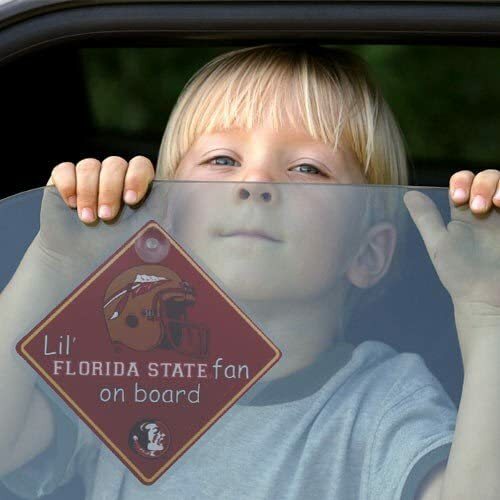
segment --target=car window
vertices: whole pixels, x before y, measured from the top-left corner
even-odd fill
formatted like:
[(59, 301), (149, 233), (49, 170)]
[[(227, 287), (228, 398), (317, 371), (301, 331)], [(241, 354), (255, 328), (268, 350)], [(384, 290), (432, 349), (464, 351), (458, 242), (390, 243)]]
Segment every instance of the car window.
[[(117, 224), (86, 227), (59, 201), (53, 188), (19, 192), (44, 185), (56, 163), (93, 157), (145, 155), (155, 163), (165, 125), (181, 90), (195, 71), (215, 56), (237, 47), (73, 48), (43, 50), (2, 67), (0, 78), (5, 85), (3, 112), (9, 126), (4, 139), (6, 165), (16, 165), (10, 180), (2, 186), (0, 205), (0, 228), (3, 239), (0, 290), (5, 289), (42, 225), (48, 238), (67, 233), (70, 237), (56, 241), (68, 252), (45, 251), (47, 279), (40, 279), (42, 268), (33, 267), (26, 297), (18, 298), (8, 318), (17, 317), (16, 343), (27, 334), (145, 224), (154, 221), (173, 238), (186, 253), (282, 353), (279, 361), (186, 449), (177, 441), (177, 426), (164, 423), (172, 440), (164, 450), (183, 451), (149, 487), (101, 433), (16, 352), (14, 340), (7, 347), (24, 375), (34, 377), (38, 387), (27, 408), (49, 408), (54, 432), (46, 448), (35, 424), (18, 436), (18, 455), (33, 452), (28, 461), (1, 476), (0, 497), (17, 500), (44, 492), (50, 500), (77, 498), (104, 491), (130, 498), (157, 491), (176, 497), (181, 484), (189, 484), (185, 496), (213, 495), (282, 497), (285, 490), (298, 495), (383, 498), (390, 491), (410, 500), (429, 471), (449, 458), (464, 381), (463, 360), (449, 284), (435, 260), (462, 274), (462, 283), (495, 282), (499, 249), (497, 211), (486, 218), (466, 219), (463, 211), (450, 212), (447, 188), (450, 175), (457, 170), (498, 169), (500, 116), (498, 48), (449, 46), (355, 45), (348, 47), (364, 57), (400, 125), (408, 147), (412, 185), (443, 188), (412, 187), (427, 196), (450, 233), (463, 238), (439, 254), (428, 248), (404, 201), (409, 187), (394, 186), (282, 185), (270, 187), (275, 199), (285, 200), (299, 210), (296, 219), (249, 219), (280, 229), (297, 241), (283, 253), (259, 253), (259, 244), (285, 243), (247, 234), (242, 244), (228, 236), (229, 252), (202, 237), (212, 216), (228, 225), (237, 222), (230, 200), (239, 187), (231, 183), (154, 182), (148, 201), (135, 212), (126, 206)], [(313, 333), (321, 330), (318, 310), (303, 301), (314, 295), (310, 279), (319, 287), (316, 299), (332, 289), (326, 278), (337, 279), (335, 259), (356, 257), (362, 231), (379, 224), (382, 240), (396, 243), (380, 282), (349, 287), (344, 296), (332, 296), (326, 317), (346, 334), (336, 343), (314, 343)], [(150, 398), (147, 408), (156, 411), (158, 404), (150, 400), (172, 389), (167, 375), (160, 386), (130, 385), (133, 396)], [(185, 200), (199, 202), (208, 196), (201, 218), (180, 207)], [(362, 262), (376, 264), (391, 245), (369, 251)], [(126, 424), (127, 400), (114, 404), (118, 421)], [(470, 311), (471, 317), (485, 318), (496, 306), (488, 302), (485, 309)], [(273, 293), (287, 297), (276, 303), (281, 320), (273, 324)], [(205, 336), (183, 337), (180, 329), (178, 339), (195, 338), (198, 351), (208, 342)], [(307, 212), (316, 201), (326, 209), (321, 217)], [(132, 348), (123, 341), (112, 354), (119, 357)], [(450, 251), (462, 249), (461, 268)], [(184, 228), (195, 219), (200, 225), (193, 233)], [(120, 375), (104, 375), (98, 388)], [(147, 415), (149, 426), (165, 417)], [(13, 394), (15, 385), (3, 383), (6, 394)], [(66, 375), (81, 368), (65, 364)], [(163, 198), (174, 208), (167, 217)], [(283, 320), (291, 314), (296, 318), (291, 327)], [(495, 297), (495, 287), (486, 289), (486, 297)], [(262, 491), (254, 491), (257, 475)], [(276, 323), (284, 330), (273, 336)], [(255, 305), (270, 302), (269, 310)], [(245, 366), (245, 358), (231, 364)], [(183, 429), (192, 423), (186, 416)]]

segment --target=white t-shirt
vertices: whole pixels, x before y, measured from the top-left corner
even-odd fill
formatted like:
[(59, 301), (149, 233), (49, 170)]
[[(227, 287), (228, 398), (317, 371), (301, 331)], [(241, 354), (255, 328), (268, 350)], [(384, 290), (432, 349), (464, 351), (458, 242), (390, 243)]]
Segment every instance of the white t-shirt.
[(412, 500), (418, 486), (431, 469), (448, 457), (455, 427), (456, 408), (436, 378), (432, 375), (419, 355), (398, 352), (380, 341), (366, 341), (355, 347), (342, 341), (324, 353), (310, 366), (285, 378), (267, 383), (258, 383), (233, 407), (153, 485), (146, 486), (139, 482), (84, 424), (57, 405), (56, 414), (58, 433), (50, 449), (2, 480), (8, 488), (25, 498), (38, 498), (68, 481), (76, 474), (81, 474), (86, 485), (86, 500), (166, 500), (203, 499), (234, 500), (248, 497), (253, 500), (276, 499), (291, 500), (307, 498), (342, 500)]

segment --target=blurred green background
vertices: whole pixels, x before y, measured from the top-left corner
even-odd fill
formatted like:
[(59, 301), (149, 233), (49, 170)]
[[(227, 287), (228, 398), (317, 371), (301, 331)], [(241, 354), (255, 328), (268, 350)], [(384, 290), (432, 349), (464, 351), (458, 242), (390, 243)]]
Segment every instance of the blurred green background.
[[(347, 47), (363, 56), (370, 66), (400, 124), (406, 139), (411, 160), (421, 171), (439, 165), (443, 170), (498, 168), (500, 163), (500, 48), (376, 45)], [(159, 142), (170, 112), (182, 88), (193, 73), (213, 57), (236, 47), (183, 48), (147, 48), (83, 49), (81, 54), (94, 123), (98, 130), (117, 133)]]

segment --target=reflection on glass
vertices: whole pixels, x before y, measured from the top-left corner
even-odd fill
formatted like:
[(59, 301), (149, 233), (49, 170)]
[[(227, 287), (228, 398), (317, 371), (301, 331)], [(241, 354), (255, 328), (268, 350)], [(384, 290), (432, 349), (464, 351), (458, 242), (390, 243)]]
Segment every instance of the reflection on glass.
[[(413, 498), (427, 475), (447, 462), (453, 440), (458, 462), (471, 444), (466, 423), (455, 435), (455, 424), (461, 395), (464, 365), (474, 372), (494, 330), (500, 325), (500, 295), (497, 290), (500, 247), (498, 212), (476, 218), (465, 208), (450, 207), (446, 189), (411, 190), (401, 187), (320, 184), (155, 182), (148, 198), (137, 208), (124, 207), (115, 222), (83, 225), (52, 188), (37, 190), (0, 202), (0, 222), (10, 236), (4, 245), (4, 268), (18, 271), (5, 274), (0, 303), (3, 331), (1, 394), (4, 408), (0, 422), (3, 486), (23, 497), (36, 498), (68, 483), (74, 498), (84, 493), (72, 479), (82, 476), (86, 498), (302, 498)], [(14, 344), (150, 219), (160, 224), (283, 352), (282, 359), (152, 486), (143, 486), (87, 427), (14, 353)], [(147, 262), (156, 246), (141, 248)], [(37, 233), (27, 252), (15, 242), (28, 242)], [(39, 233), (33, 216), (40, 213)]]

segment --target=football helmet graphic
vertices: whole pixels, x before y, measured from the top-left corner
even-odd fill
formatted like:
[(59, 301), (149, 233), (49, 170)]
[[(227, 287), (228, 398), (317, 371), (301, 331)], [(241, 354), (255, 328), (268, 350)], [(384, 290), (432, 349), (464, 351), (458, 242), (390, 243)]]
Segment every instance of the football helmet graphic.
[(189, 323), (187, 309), (195, 304), (195, 292), (188, 282), (184, 281), (172, 269), (161, 265), (145, 264), (128, 269), (115, 278), (106, 290), (103, 307), (106, 323), (111, 341), (121, 343), (137, 351), (147, 351), (157, 348), (172, 349), (184, 355), (197, 358), (205, 358), (208, 353), (209, 330), (205, 325)]

